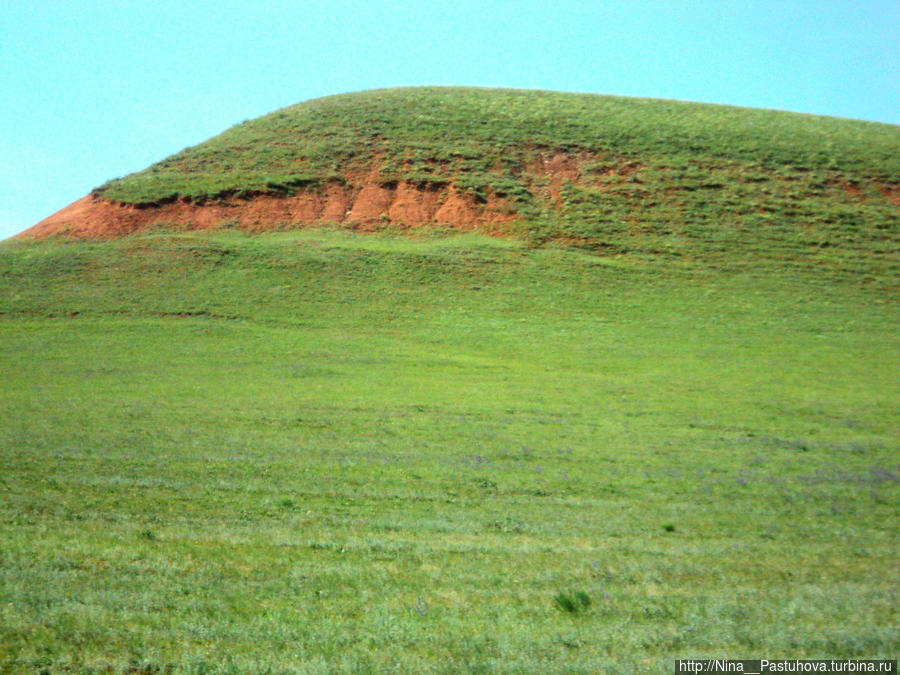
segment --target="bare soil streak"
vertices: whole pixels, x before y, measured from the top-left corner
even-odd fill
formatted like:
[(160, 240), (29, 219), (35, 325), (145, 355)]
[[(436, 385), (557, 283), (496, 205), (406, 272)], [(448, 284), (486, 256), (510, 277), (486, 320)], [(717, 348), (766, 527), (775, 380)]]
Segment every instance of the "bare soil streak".
[[(89, 194), (18, 235), (24, 238), (40, 238), (53, 235), (63, 235), (82, 239), (117, 237), (160, 225), (199, 230), (226, 227), (233, 227), (253, 232), (300, 227), (322, 223), (346, 223), (356, 229), (369, 230), (390, 224), (408, 227), (445, 225), (464, 230), (477, 229), (494, 234), (501, 234), (510, 222), (520, 218), (513, 204), (488, 190), (484, 203), (477, 202), (471, 194), (451, 184), (384, 183), (373, 168), (322, 185), (301, 190), (292, 196), (258, 195), (251, 198), (232, 197), (199, 203), (184, 199), (159, 205), (139, 206), (112, 202)], [(563, 185), (572, 181), (603, 191), (607, 187), (597, 182), (597, 154), (540, 153), (532, 158), (521, 178), (546, 209), (558, 209)], [(602, 173), (607, 178), (612, 175), (627, 176), (640, 168), (636, 163), (620, 164), (611, 166)], [(900, 185), (890, 184), (876, 186), (888, 200), (900, 206)], [(851, 199), (862, 199), (862, 190), (856, 184), (840, 184)]]
[[(18, 235), (29, 239), (61, 234), (77, 238), (107, 238), (138, 232), (153, 226), (161, 225), (192, 229), (235, 227), (252, 232), (325, 223), (347, 223), (363, 230), (389, 223), (411, 227), (433, 224), (463, 229), (481, 228), (493, 233), (519, 216), (507, 201), (489, 193), (486, 203), (479, 203), (468, 193), (451, 185), (419, 185), (403, 181), (395, 185), (379, 183), (377, 170), (371, 169), (319, 187), (300, 190), (293, 196), (259, 195), (249, 198), (232, 197), (198, 203), (185, 199), (158, 205), (138, 206), (113, 202), (91, 195), (84, 197)], [(563, 181), (576, 178), (580, 172), (580, 163), (590, 158), (557, 154), (537, 157), (527, 172), (526, 180), (549, 179), (555, 188), (552, 200), (558, 199), (558, 188)]]
[(235, 227), (253, 232), (323, 223), (347, 223), (362, 227), (391, 223), (414, 227), (429, 224), (444, 224), (466, 229), (508, 221), (515, 218), (499, 199), (483, 205), (476, 204), (472, 197), (453, 188), (424, 189), (405, 182), (391, 188), (370, 182), (355, 188), (335, 183), (318, 190), (304, 190), (292, 196), (259, 195), (250, 199), (228, 198), (213, 202), (195, 203), (185, 200), (154, 206), (120, 204), (89, 195), (73, 203), (27, 230), (18, 236), (29, 238), (63, 235), (84, 239), (115, 237), (141, 231), (152, 226), (169, 225), (198, 230), (225, 227)]

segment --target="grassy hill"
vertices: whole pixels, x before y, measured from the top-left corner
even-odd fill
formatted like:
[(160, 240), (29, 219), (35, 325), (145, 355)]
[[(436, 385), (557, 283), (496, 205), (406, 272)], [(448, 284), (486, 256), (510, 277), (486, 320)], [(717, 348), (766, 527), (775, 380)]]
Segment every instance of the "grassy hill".
[[(671, 670), (674, 658), (895, 658), (899, 648), (897, 601), (900, 480), (900, 298), (896, 238), (896, 128), (762, 111), (561, 94), (427, 89), (378, 92), (312, 101), (244, 125), (99, 191), (111, 199), (148, 204), (186, 197), (231, 209), (232, 190), (304, 192), (369, 181), (374, 172), (400, 184), (420, 174), (483, 190), (487, 205), (506, 180), (522, 189), (508, 236), (386, 224), (364, 235), (345, 222), (256, 234), (225, 226), (199, 231), (172, 222), (112, 239), (15, 239), (0, 245), (0, 672), (46, 673), (638, 673)], [(624, 204), (626, 229), (610, 227), (609, 204)], [(303, 167), (274, 172), (278, 157), (304, 157)], [(251, 183), (255, 160), (265, 181)], [(490, 121), (502, 114), (519, 125)]]
[[(826, 180), (830, 172), (852, 179), (900, 184), (900, 131), (891, 125), (771, 111), (670, 101), (549, 92), (464, 88), (411, 88), (370, 91), (311, 100), (241, 124), (206, 142), (176, 154), (136, 174), (104, 184), (98, 193), (127, 203), (147, 203), (182, 196), (202, 199), (236, 191), (276, 191), (341, 178), (354, 169), (368, 169), (375, 157), (384, 181), (460, 181), (472, 191), (498, 190), (527, 199), (528, 184), (520, 181), (535, 150), (601, 154), (610, 160), (634, 161), (678, 173), (689, 165), (697, 169), (732, 169), (735, 178), (754, 183), (768, 178), (757, 174), (786, 169), (814, 173), (813, 179)], [(601, 162), (593, 168), (598, 174), (616, 166)], [(690, 172), (680, 178), (687, 188), (693, 176)]]
[[(240, 225), (246, 229), (273, 229), (326, 223), (368, 227), (451, 226), (522, 238), (534, 245), (559, 242), (599, 253), (730, 259), (749, 249), (752, 256), (776, 255), (808, 265), (827, 261), (853, 268), (872, 255), (896, 272), (900, 242), (900, 130), (895, 126), (780, 112), (666, 101), (530, 91), (452, 88), (416, 88), (365, 92), (312, 100), (236, 126), (206, 142), (176, 154), (140, 172), (108, 182), (94, 191), (94, 198), (141, 208), (107, 209), (94, 215), (95, 228), (81, 227), (92, 218), (80, 210), (40, 231), (106, 236), (162, 224), (199, 228)], [(281, 198), (262, 211), (260, 196)]]

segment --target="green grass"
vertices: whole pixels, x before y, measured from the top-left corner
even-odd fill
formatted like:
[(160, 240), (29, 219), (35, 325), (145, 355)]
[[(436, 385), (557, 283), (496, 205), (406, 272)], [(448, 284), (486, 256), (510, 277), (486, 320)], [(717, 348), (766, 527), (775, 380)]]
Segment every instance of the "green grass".
[(783, 112), (660, 100), (522, 90), (425, 87), (368, 91), (310, 100), (235, 126), (200, 145), (186, 149), (138, 173), (100, 187), (102, 195), (128, 202), (150, 202), (178, 196), (212, 197), (223, 192), (278, 191), (343, 177), (349, 168), (367, 169), (377, 157), (386, 181), (417, 176), (423, 180), (467, 179), (474, 185), (515, 179), (536, 150), (599, 153), (604, 160), (633, 159), (664, 166), (715, 162), (736, 163), (747, 170), (789, 167), (803, 171), (835, 171), (853, 178), (900, 183), (900, 135), (896, 126)]
[(894, 658), (898, 651), (897, 555), (900, 460), (900, 326), (897, 279), (865, 238), (812, 265), (750, 237), (729, 258), (722, 254), (605, 256), (473, 235), (408, 237), (315, 230), (250, 237), (234, 232), (151, 234), (98, 243), (6, 243), (0, 254), (0, 672), (395, 672), (664, 672), (677, 657)]
[[(331, 181), (362, 183), (373, 170), (384, 185), (406, 180), (425, 186), (454, 184), (481, 202), (498, 197), (520, 218), (517, 233), (536, 244), (559, 239), (596, 251), (685, 255), (731, 250), (740, 239), (809, 256), (829, 247), (846, 247), (861, 238), (882, 243), (882, 253), (900, 250), (900, 210), (888, 193), (900, 184), (900, 131), (897, 126), (782, 112), (669, 101), (548, 92), (465, 88), (409, 88), (362, 92), (307, 101), (236, 126), (196, 147), (188, 148), (144, 170), (102, 185), (94, 193), (123, 203), (154, 204), (181, 198), (196, 201), (321, 189)], [(534, 166), (559, 152), (578, 159), (582, 169), (560, 188)]]

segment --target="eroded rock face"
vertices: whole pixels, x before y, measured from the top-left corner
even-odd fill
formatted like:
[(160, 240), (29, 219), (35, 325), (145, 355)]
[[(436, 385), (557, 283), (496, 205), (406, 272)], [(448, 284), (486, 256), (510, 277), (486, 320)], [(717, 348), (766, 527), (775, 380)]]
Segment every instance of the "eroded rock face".
[(176, 225), (190, 229), (206, 229), (229, 226), (255, 231), (328, 223), (347, 223), (366, 229), (386, 224), (414, 227), (432, 224), (468, 229), (512, 219), (515, 215), (502, 209), (502, 200), (491, 199), (485, 204), (477, 204), (471, 196), (461, 193), (451, 186), (437, 190), (420, 188), (405, 182), (391, 188), (372, 183), (354, 187), (331, 183), (322, 189), (301, 191), (292, 196), (259, 195), (249, 199), (232, 198), (202, 203), (180, 200), (160, 205), (140, 206), (115, 203), (90, 195), (73, 203), (22, 233), (23, 237), (39, 238), (54, 235), (64, 235), (80, 238), (114, 237), (133, 233), (154, 225)]
[[(248, 198), (236, 196), (202, 202), (183, 199), (157, 205), (134, 205), (114, 202), (89, 194), (18, 235), (29, 239), (61, 234), (78, 238), (102, 238), (126, 235), (152, 226), (167, 225), (190, 229), (208, 229), (222, 227), (236, 227), (249, 231), (261, 231), (328, 223), (345, 224), (364, 230), (391, 224), (404, 227), (445, 226), (461, 229), (482, 229), (490, 232), (517, 218), (518, 214), (506, 200), (490, 192), (480, 201), (453, 183), (420, 185), (404, 181), (394, 184), (379, 183), (376, 169), (344, 179), (299, 190), (293, 196), (259, 195)], [(589, 158), (555, 154), (544, 157), (538, 156), (528, 170), (527, 182), (535, 185), (534, 196), (553, 209), (562, 182), (579, 179), (581, 164)]]

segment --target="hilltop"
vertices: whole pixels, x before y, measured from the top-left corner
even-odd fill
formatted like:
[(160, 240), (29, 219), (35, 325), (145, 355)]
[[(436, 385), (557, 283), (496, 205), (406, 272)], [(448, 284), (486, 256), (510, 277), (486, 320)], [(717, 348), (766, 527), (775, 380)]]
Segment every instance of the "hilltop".
[(892, 254), (900, 245), (900, 131), (896, 126), (782, 112), (680, 102), (552, 92), (463, 88), (407, 88), (370, 91), (310, 100), (237, 125), (219, 135), (131, 175), (109, 181), (84, 198), (26, 231), (24, 236), (110, 237), (164, 224), (189, 229), (236, 227), (251, 231), (299, 227), (314, 223), (334, 223), (359, 229), (434, 225), (524, 237), (534, 244), (556, 241), (606, 253), (639, 253), (700, 256), (746, 250), (777, 250), (791, 258), (814, 256), (835, 245), (849, 257)]

